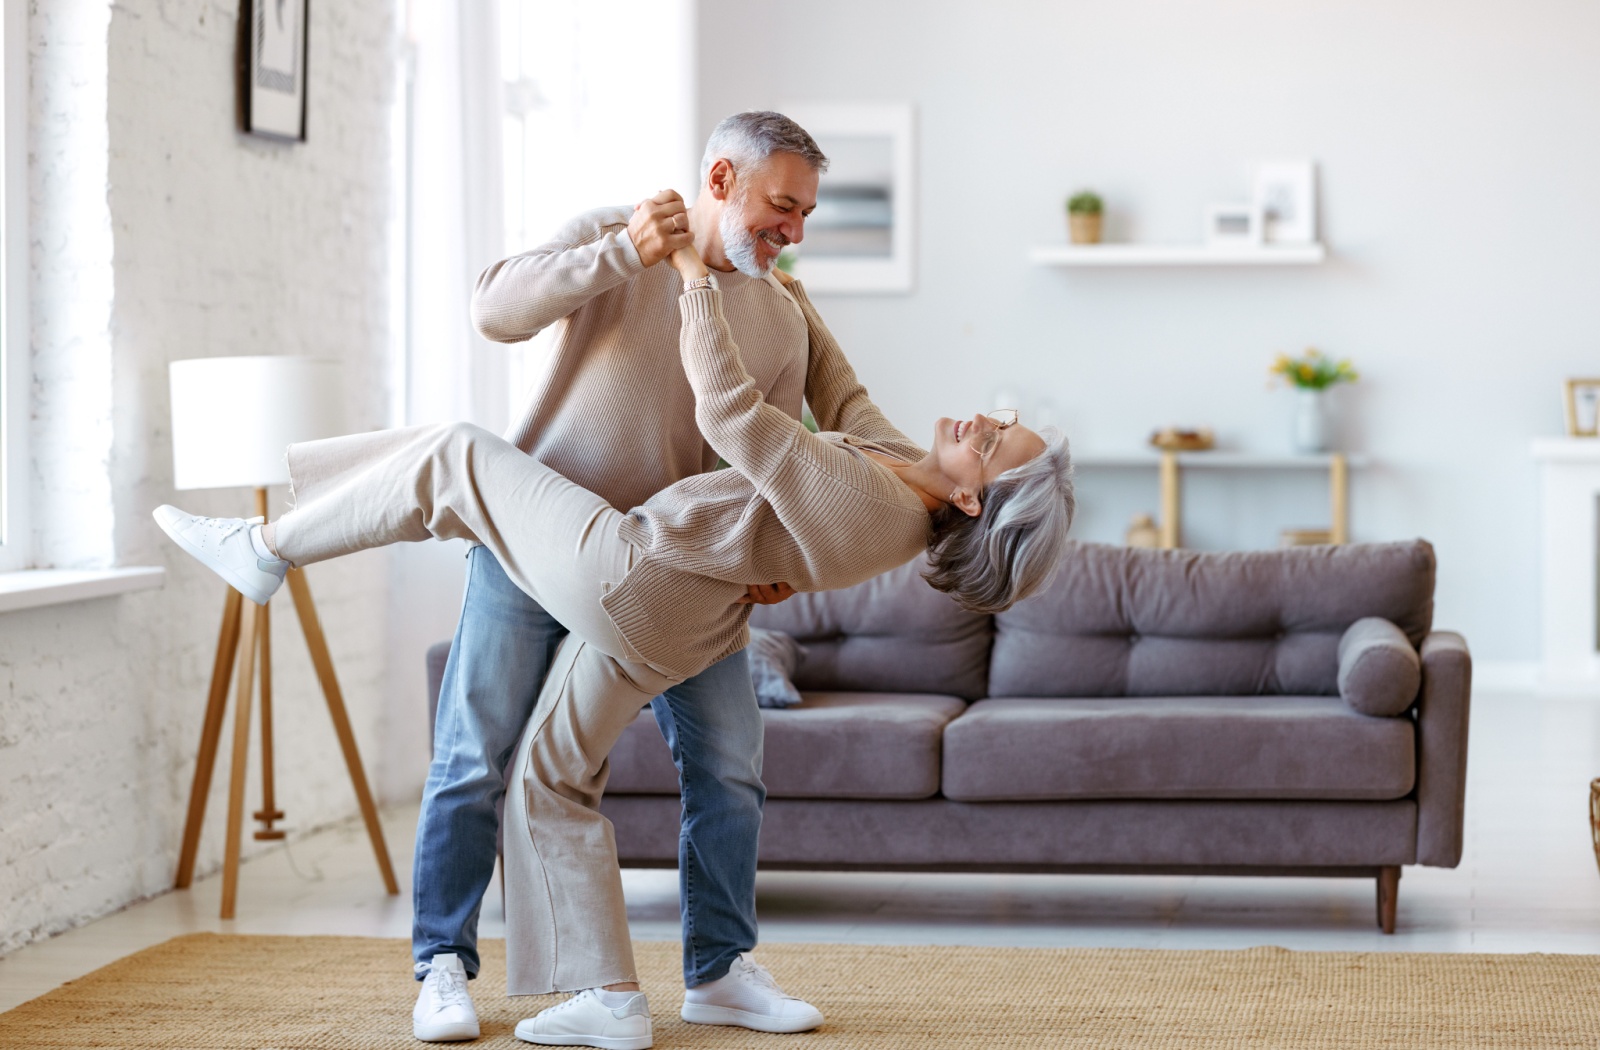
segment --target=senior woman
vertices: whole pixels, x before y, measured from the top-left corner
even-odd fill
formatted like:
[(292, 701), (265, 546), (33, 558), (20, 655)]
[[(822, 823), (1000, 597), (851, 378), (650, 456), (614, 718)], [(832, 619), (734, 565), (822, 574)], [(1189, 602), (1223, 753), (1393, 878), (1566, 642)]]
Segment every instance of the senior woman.
[[(287, 452), (296, 506), (272, 525), (199, 517), (165, 506), (154, 517), (175, 541), (255, 602), (268, 600), (289, 568), (400, 541), (461, 538), (487, 545), (513, 581), (570, 629), (513, 762), (525, 790), (512, 792), (507, 823), (508, 989), (512, 995), (580, 990), (576, 997), (518, 1026), (527, 1041), (567, 1044), (607, 997), (598, 990), (631, 991), (637, 986), (611, 827), (598, 811), (611, 746), (641, 708), (662, 691), (745, 646), (748, 581), (785, 581), (801, 592), (846, 588), (929, 553), (928, 582), (974, 611), (1001, 611), (1045, 584), (1062, 556), (1075, 507), (1066, 439), (1019, 425), (1014, 414), (938, 420), (930, 449), (922, 450), (873, 411), (860, 414), (853, 434), (815, 434), (764, 400), (744, 368), (723, 316), (715, 278), (690, 248), (671, 258), (684, 278), (680, 357), (696, 398), (696, 422), (708, 442), (734, 469), (688, 477), (625, 514), (485, 430), (466, 424), (418, 427), (297, 444)], [(606, 1010), (617, 1021), (595, 1046), (649, 1047), (649, 1016), (642, 997)], [(626, 420), (594, 420), (594, 426), (626, 426)], [(859, 387), (852, 374), (829, 380)]]

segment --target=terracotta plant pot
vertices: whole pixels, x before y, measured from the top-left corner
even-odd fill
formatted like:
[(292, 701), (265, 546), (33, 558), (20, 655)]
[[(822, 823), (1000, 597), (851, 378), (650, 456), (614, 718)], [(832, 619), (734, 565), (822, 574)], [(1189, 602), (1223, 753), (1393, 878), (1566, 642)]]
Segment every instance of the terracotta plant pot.
[(1101, 241), (1103, 214), (1088, 214), (1068, 213), (1070, 241), (1074, 244), (1096, 244)]

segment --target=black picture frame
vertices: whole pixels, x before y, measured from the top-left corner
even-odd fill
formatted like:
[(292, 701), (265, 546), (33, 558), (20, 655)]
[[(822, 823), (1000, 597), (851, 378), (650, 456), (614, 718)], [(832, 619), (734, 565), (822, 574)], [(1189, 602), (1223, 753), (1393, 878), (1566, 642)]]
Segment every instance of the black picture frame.
[(241, 0), (240, 36), (241, 122), (245, 133), (285, 142), (304, 142), (307, 137), (308, 26), (311, 0)]

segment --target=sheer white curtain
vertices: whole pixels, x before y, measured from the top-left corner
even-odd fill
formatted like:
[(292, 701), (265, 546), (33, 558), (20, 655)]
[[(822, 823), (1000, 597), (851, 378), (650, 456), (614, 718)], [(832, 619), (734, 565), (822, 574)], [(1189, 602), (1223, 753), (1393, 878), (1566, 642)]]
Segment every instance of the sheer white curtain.
[(486, 0), (466, 0), (460, 3), (414, 3), (409, 7), (410, 81), (407, 94), (406, 191), (406, 266), (403, 423), (467, 419), (499, 432), (508, 423), (505, 390), (508, 354), (476, 335), (469, 318), (470, 294), (480, 270), (505, 254), (501, 206), (503, 197), (499, 105), (499, 7)]
[[(697, 183), (700, 148), (694, 126), (695, 0), (499, 0), (499, 72), (503, 81), (504, 243), (512, 253), (543, 243), (567, 219), (593, 207), (633, 203), (669, 186), (692, 200)], [(536, 339), (508, 355), (507, 384), (513, 413), (521, 408), (527, 387), (537, 379), (545, 358), (543, 339)]]

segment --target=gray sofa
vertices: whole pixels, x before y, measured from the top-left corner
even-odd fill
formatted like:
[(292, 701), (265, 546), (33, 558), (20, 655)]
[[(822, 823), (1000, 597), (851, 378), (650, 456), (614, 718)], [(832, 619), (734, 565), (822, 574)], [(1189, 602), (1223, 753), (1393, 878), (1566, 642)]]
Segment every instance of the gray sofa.
[[(911, 565), (848, 590), (808, 595), (756, 611), (752, 623), (791, 634), (805, 647), (795, 680), (805, 699), (798, 707), (765, 711), (767, 800), (759, 858), (763, 868), (1358, 876), (1376, 879), (1380, 927), (1393, 932), (1400, 868), (1413, 864), (1453, 867), (1461, 858), (1471, 657), (1461, 636), (1431, 630), (1435, 561), (1430, 544), (1413, 542), (1240, 553), (1165, 552), (1076, 543), (1048, 590), (995, 617), (967, 613), (927, 586)], [(648, 709), (614, 748), (604, 811), (615, 826), (619, 855), (626, 867), (676, 864), (679, 816), (678, 777)]]

